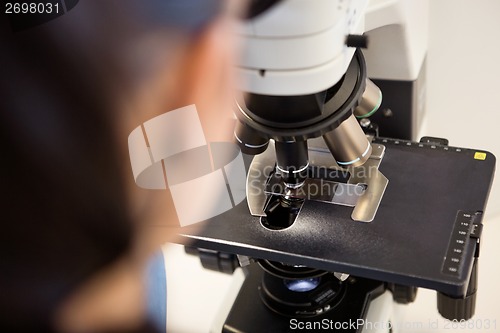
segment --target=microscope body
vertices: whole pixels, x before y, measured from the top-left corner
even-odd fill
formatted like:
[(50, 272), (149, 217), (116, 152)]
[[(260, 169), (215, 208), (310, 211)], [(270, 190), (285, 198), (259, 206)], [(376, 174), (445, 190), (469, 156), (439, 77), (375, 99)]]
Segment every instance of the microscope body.
[[(237, 119), (235, 139), (244, 154), (255, 155), (249, 167), (245, 202), (207, 222), (202, 235), (187, 230), (181, 234), (196, 245), (212, 267), (244, 267), (246, 277), (230, 311), (224, 314), (223, 332), (286, 332), (319, 323), (319, 330), (334, 329), (349, 332), (398, 332), (393, 325), (393, 304), (413, 302), (417, 286), (439, 290), (440, 313), (451, 319), (469, 319), (473, 314), (476, 289), (477, 260), (482, 217), (494, 171), (495, 158), (489, 153), (455, 147), (429, 139), (424, 142), (413, 142), (425, 108), (426, 1), (336, 0), (278, 0), (244, 22), (239, 29), (243, 54), (238, 65), (241, 95), (236, 98), (235, 112)], [(380, 84), (389, 95), (383, 101), (381, 92), (373, 82)], [(464, 169), (482, 176), (464, 177)], [(379, 131), (385, 136), (400, 135), (396, 139), (380, 138)], [(456, 189), (456, 193), (445, 192), (451, 183)], [(370, 119), (381, 123), (380, 129), (370, 124)], [(331, 326), (350, 322), (357, 323), (346, 327)], [(221, 252), (234, 253), (221, 261)], [(421, 231), (436, 228), (428, 235)]]
[[(272, 230), (286, 229), (293, 224), (304, 200), (315, 200), (344, 205), (362, 198), (351, 215), (354, 221), (372, 222), (388, 181), (378, 170), (385, 148), (379, 144), (374, 148), (361, 128), (357, 119), (370, 117), (381, 105), (382, 93), (368, 78), (364, 57), (358, 48), (369, 46), (365, 32), (365, 15), (368, 5), (366, 0), (340, 1), (322, 0), (311, 2), (292, 0), (278, 2), (273, 8), (242, 25), (240, 32), (243, 48), (238, 70), (242, 79), (241, 90), (245, 93), (237, 99), (237, 124), (235, 137), (243, 152), (257, 156), (250, 167), (247, 185), (247, 198), (251, 214), (260, 218), (262, 225)], [(381, 332), (394, 329), (391, 325), (393, 299), (385, 284), (375, 281), (351, 278), (346, 274), (313, 270), (307, 274), (298, 273), (304, 268), (300, 265), (289, 266), (260, 259), (259, 266), (252, 268), (242, 290), (244, 304), (253, 296), (255, 305), (261, 297), (260, 309), (264, 324), (256, 329), (254, 321), (246, 322), (247, 314), (237, 312), (245, 304), (236, 305), (224, 326), (224, 332), (239, 331), (286, 330), (286, 321), (267, 316), (266, 311), (271, 311), (289, 318), (295, 318), (297, 327), (309, 324), (296, 318), (315, 318), (315, 323), (321, 322), (321, 328), (358, 332), (364, 331)], [(351, 183), (343, 184), (332, 178), (330, 183), (325, 181), (322, 170), (341, 172), (349, 169)], [(375, 329), (366, 327), (365, 318), (370, 323), (387, 323)], [(322, 189), (319, 198), (311, 192), (312, 185)], [(262, 172), (265, 168), (276, 171), (263, 177)], [(353, 174), (361, 169), (365, 176), (361, 179)], [(351, 194), (340, 198), (339, 189)], [(301, 285), (304, 289), (297, 291), (290, 286)], [(325, 184), (332, 185), (329, 190), (324, 193)], [(312, 281), (317, 281), (318, 285), (308, 286)], [(297, 295), (303, 296), (304, 300), (297, 301)], [(287, 307), (296, 301), (297, 307)], [(257, 183), (257, 189), (248, 190)], [(363, 166), (373, 155), (374, 159)], [(370, 311), (367, 305), (373, 302)], [(335, 159), (328, 159), (330, 153)], [(350, 302), (343, 301), (345, 296)]]

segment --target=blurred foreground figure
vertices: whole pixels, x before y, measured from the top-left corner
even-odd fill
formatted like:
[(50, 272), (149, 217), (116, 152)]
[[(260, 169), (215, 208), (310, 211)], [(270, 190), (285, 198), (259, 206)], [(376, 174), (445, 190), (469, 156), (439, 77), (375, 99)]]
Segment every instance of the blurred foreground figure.
[(163, 242), (168, 240), (177, 222), (168, 191), (142, 191), (133, 183), (127, 149), (127, 136), (134, 128), (155, 116), (186, 105), (197, 104), (207, 141), (224, 140), (232, 135), (229, 116), (232, 84), (231, 66), (232, 62), (231, 21), (224, 0), (150, 0), (146, 1), (118, 0), (87, 0), (78, 2), (64, 14), (36, 25), (23, 25), (19, 19), (23, 14), (3, 14), (0, 23), (0, 139), (2, 143), (1, 182), (0, 282), (0, 332), (30, 331), (83, 332), (139, 332), (156, 331), (144, 315), (144, 269), (146, 258)]

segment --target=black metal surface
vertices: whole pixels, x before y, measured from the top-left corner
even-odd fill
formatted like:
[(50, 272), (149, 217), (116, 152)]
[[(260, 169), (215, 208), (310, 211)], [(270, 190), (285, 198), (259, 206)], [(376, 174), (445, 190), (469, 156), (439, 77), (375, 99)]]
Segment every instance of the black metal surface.
[(495, 157), (487, 152), (485, 160), (475, 159), (476, 150), (428, 145), (398, 140), (378, 139), (379, 143), (386, 145), (386, 154), (380, 166), (381, 171), (390, 181), (373, 223), (353, 222), (350, 217), (353, 208), (307, 200), (292, 227), (282, 230), (270, 230), (262, 226), (258, 218), (250, 215), (246, 200), (235, 208), (208, 221), (202, 222), (203, 231), (186, 227), (182, 229), (183, 236), (195, 246), (293, 264), (300, 264), (319, 269), (348, 273), (354, 275), (399, 284), (433, 289), (452, 296), (461, 296), (465, 294), (471, 270), (476, 243), (476, 239), (468, 239), (457, 275), (443, 274), (442, 269), (458, 211), (484, 211), (495, 169)]
[[(294, 332), (298, 331), (305, 332), (314, 332), (329, 331), (354, 333), (362, 331), (363, 321), (358, 320), (365, 317), (369, 306), (370, 300), (375, 298), (385, 291), (385, 286), (381, 282), (362, 278), (347, 280), (345, 284), (345, 294), (340, 303), (332, 310), (312, 318), (291, 318), (274, 313), (265, 306), (259, 294), (263, 271), (255, 265), (250, 267), (249, 274), (246, 278), (234, 304), (223, 327), (223, 333), (259, 333)], [(334, 327), (342, 323), (344, 327)], [(313, 329), (312, 325), (317, 325)]]
[(462, 260), (465, 254), (465, 248), (469, 239), (476, 217), (480, 220), (482, 213), (475, 214), (472, 212), (468, 212), (458, 211), (455, 224), (448, 243), (448, 249), (443, 263), (442, 272), (445, 274), (449, 274), (457, 276), (459, 273), (460, 267), (462, 264)]

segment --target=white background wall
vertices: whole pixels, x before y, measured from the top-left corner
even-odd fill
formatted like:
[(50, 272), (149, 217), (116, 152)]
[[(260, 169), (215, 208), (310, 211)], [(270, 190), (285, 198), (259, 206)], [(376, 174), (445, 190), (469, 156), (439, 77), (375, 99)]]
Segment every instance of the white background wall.
[[(423, 130), (425, 134), (448, 138), (451, 145), (489, 150), (500, 159), (500, 16), (500, 0), (430, 0), (430, 30), (428, 56), (427, 103), (427, 116)], [(498, 176), (492, 190), (488, 210), (488, 217), (500, 213), (500, 176)]]
[[(487, 150), (500, 157), (500, 0), (430, 0), (430, 29), (428, 58), (427, 103), (428, 108), (421, 134), (448, 138), (451, 145)], [(408, 324), (407, 329), (401, 332), (500, 332), (500, 301), (499, 265), (500, 243), (497, 239), (500, 235), (500, 174), (493, 186), (485, 219), (479, 270), (479, 290), (474, 329), (446, 329), (444, 320), (437, 314), (435, 291), (419, 289), (417, 301), (405, 308), (400, 320)], [(229, 288), (230, 276), (202, 270), (197, 258), (184, 255), (181, 246), (168, 244), (165, 248), (168, 293), (167, 320), (168, 333), (190, 333), (207, 332), (217, 310), (222, 304), (222, 297)], [(438, 329), (411, 329), (413, 322), (426, 324), (438, 320)], [(490, 321), (490, 329), (476, 328), (486, 320)]]
[[(451, 145), (488, 150), (500, 158), (500, 105), (497, 101), (500, 96), (500, 0), (430, 0), (430, 29), (427, 70), (427, 113), (421, 133), (427, 135), (448, 138)], [(500, 286), (498, 282), (500, 243), (497, 238), (500, 234), (500, 175), (497, 168), (497, 176), (493, 184), (484, 221), (485, 225), (482, 240), (481, 255), (479, 263), (479, 288), (476, 314), (474, 318), (477, 324), (486, 320), (496, 321), (496, 326), (489, 329), (458, 329), (457, 332), (500, 332), (500, 308), (497, 301), (500, 297)], [(417, 302), (408, 307), (406, 322), (418, 321), (425, 322), (440, 318), (435, 308), (435, 292), (420, 289)], [(441, 325), (440, 329), (431, 332), (450, 332)], [(408, 330), (404, 332), (421, 332), (421, 330)]]

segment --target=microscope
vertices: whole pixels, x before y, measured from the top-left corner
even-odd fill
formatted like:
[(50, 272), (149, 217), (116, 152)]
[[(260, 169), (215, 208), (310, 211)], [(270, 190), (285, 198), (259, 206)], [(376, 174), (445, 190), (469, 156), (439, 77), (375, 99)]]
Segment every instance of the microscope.
[[(186, 226), (181, 229), (182, 238), (191, 245), (190, 251), (199, 255), (205, 267), (229, 273), (237, 267), (243, 267), (245, 279), (221, 328), (221, 332), (277, 332), (333, 330), (347, 332), (397, 332), (393, 303), (407, 304), (414, 300), (418, 287), (436, 290), (438, 311), (448, 320), (467, 320), (473, 316), (476, 297), (479, 249), (483, 217), (495, 169), (495, 157), (486, 151), (449, 146), (447, 140), (427, 137), (414, 142), (423, 85), (415, 84), (408, 93), (397, 92), (397, 81), (370, 77), (369, 64), (391, 63), (391, 54), (383, 59), (372, 59), (384, 46), (371, 44), (379, 42), (393, 44), (403, 41), (408, 28), (396, 25), (394, 19), (409, 4), (395, 0), (396, 5), (385, 7), (383, 1), (370, 1), (370, 8), (385, 8), (382, 16), (373, 15), (368, 23), (368, 0), (254, 0), (238, 31), (243, 49), (238, 70), (242, 79), (241, 94), (235, 99), (235, 140), (247, 160), (246, 198), (232, 209), (200, 223), (196, 227)], [(418, 77), (425, 63), (423, 51), (415, 72)], [(391, 27), (396, 30), (375, 30), (371, 41), (369, 29)], [(391, 103), (405, 106), (399, 110), (387, 108)], [(410, 103), (398, 101), (403, 96), (410, 96)], [(392, 117), (396, 112), (409, 114)], [(382, 39), (385, 32), (391, 40)], [(394, 67), (402, 65), (397, 59)]]

